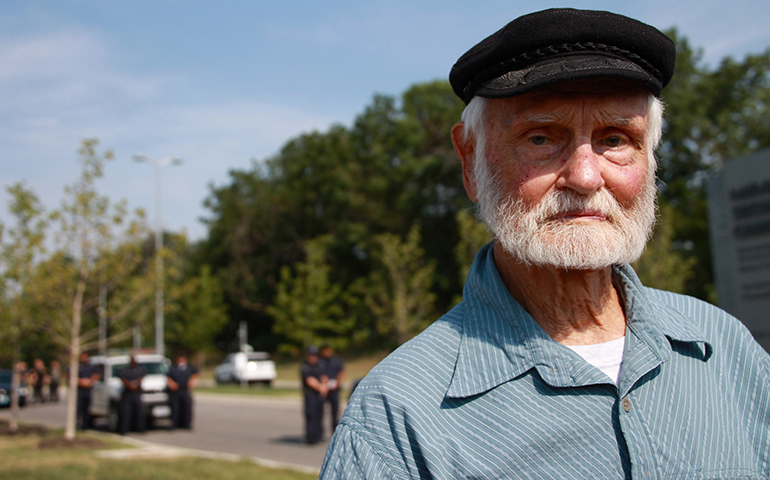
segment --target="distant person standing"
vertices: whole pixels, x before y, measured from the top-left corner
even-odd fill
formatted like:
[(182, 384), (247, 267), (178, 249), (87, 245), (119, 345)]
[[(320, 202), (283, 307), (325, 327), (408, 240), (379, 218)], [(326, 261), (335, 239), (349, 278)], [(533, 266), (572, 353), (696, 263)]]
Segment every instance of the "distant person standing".
[(181, 351), (177, 353), (175, 362), (170, 369), (167, 375), (170, 400), (172, 412), (172, 424), (173, 428), (179, 428), (190, 429), (192, 417), (192, 391), (199, 376), (199, 373), (197, 368), (188, 364), (186, 354)]
[(142, 433), (146, 430), (144, 406), (141, 396), (141, 386), (142, 380), (146, 373), (146, 369), (138, 364), (135, 357), (131, 355), (130, 365), (120, 370), (118, 376), (122, 380), (124, 387), (121, 397), (120, 414), (120, 424), (119, 433), (124, 436), (129, 430), (133, 430)]
[(326, 399), (330, 406), (330, 423), (331, 433), (333, 434), (339, 421), (339, 401), (342, 382), (344, 378), (344, 364), (340, 357), (334, 354), (333, 350), (328, 344), (324, 344), (320, 350), (320, 360), (324, 374), (328, 379), (328, 391)]
[(89, 411), (91, 402), (91, 397), (93, 385), (99, 378), (99, 373), (96, 366), (89, 363), (89, 354), (85, 352), (80, 353), (80, 360), (78, 368), (77, 421), (78, 429), (83, 430), (90, 428), (91, 424), (91, 419)]
[(316, 346), (311, 346), (307, 348), (305, 360), (301, 366), (301, 376), (303, 384), (304, 402), (305, 434), (305, 443), (312, 445), (320, 442), (323, 436), (323, 427), (322, 423), (324, 400), (328, 392), (327, 378), (324, 374), (319, 358), (319, 352)]
[(43, 389), (46, 379), (46, 370), (43, 361), (38, 358), (33, 361), (33, 368), (30, 373), (31, 382), (33, 386), (34, 392), (35, 403), (44, 403), (46, 399), (43, 395)]
[(56, 360), (52, 360), (51, 363), (50, 373), (49, 396), (49, 402), (59, 402), (58, 389), (60, 385), (61, 381), (61, 368), (60, 363)]

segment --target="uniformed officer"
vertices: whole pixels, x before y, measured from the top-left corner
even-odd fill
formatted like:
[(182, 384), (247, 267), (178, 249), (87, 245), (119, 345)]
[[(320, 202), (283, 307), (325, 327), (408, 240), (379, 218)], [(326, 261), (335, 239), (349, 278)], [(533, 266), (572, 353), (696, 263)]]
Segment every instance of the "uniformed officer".
[(91, 402), (91, 394), (93, 386), (99, 378), (99, 373), (97, 367), (89, 363), (89, 354), (86, 352), (81, 352), (78, 370), (77, 409), (77, 425), (78, 429), (83, 430), (90, 428), (91, 424), (91, 419), (89, 411)]
[(44, 403), (47, 399), (43, 394), (43, 388), (46, 383), (47, 378), (47, 374), (44, 363), (40, 358), (36, 358), (33, 362), (33, 367), (30, 372), (32, 381), (35, 403)]
[(122, 380), (124, 387), (121, 397), (120, 414), (120, 425), (119, 432), (122, 436), (131, 429), (141, 433), (145, 432), (145, 415), (143, 402), (141, 396), (141, 382), (146, 373), (146, 369), (138, 364), (136, 358), (132, 355), (129, 367), (124, 368), (119, 371), (118, 376)]
[(320, 361), (324, 374), (328, 379), (328, 393), (326, 399), (330, 406), (330, 422), (331, 434), (335, 430), (339, 421), (339, 406), (340, 390), (344, 376), (344, 362), (336, 355), (328, 344), (324, 344), (320, 350)]
[(173, 428), (179, 428), (190, 429), (192, 417), (192, 397), (191, 392), (199, 376), (199, 373), (197, 368), (188, 364), (186, 354), (181, 351), (177, 353), (175, 362), (170, 369), (167, 375), (170, 400), (172, 411), (172, 424)]
[(307, 348), (305, 360), (301, 366), (301, 376), (303, 384), (304, 400), (305, 434), (305, 443), (313, 445), (320, 442), (323, 436), (323, 428), (322, 423), (324, 400), (328, 392), (328, 380), (322, 370), (322, 366), (319, 361), (319, 352), (316, 346), (311, 346)]
[(58, 402), (59, 400), (58, 390), (61, 382), (61, 368), (60, 363), (56, 360), (52, 360), (51, 363), (50, 375), (49, 394), (49, 402)]

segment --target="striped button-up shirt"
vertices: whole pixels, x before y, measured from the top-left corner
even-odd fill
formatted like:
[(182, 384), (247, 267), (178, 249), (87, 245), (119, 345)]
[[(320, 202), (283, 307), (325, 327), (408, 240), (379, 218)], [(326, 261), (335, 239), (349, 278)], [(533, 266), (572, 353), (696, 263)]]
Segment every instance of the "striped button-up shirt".
[(553, 341), (508, 293), (495, 267), (491, 248), (487, 246), (478, 254), (466, 283), (463, 302), (384, 360), (359, 384), (333, 437), (322, 468), (321, 479), (590, 478), (657, 478), (680, 479), (711, 478), (770, 478), (770, 358), (739, 321), (711, 305), (692, 298), (645, 288), (629, 266), (614, 267), (615, 282), (623, 300), (627, 319), (626, 342), (618, 385), (565, 346)]

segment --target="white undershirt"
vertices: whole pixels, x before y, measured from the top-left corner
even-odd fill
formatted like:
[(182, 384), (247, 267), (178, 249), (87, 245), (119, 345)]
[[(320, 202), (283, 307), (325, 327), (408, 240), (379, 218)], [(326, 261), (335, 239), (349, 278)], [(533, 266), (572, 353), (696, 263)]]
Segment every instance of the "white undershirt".
[(618, 382), (623, 354), (625, 337), (599, 344), (575, 346), (566, 346), (582, 357), (585, 361), (594, 366), (603, 372), (616, 384)]

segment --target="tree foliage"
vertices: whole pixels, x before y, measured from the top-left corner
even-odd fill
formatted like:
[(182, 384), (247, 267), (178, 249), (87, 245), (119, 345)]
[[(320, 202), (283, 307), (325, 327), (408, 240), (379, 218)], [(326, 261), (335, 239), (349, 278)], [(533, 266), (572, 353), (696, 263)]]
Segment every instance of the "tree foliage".
[(379, 247), (376, 251), (376, 257), (381, 267), (373, 272), (366, 293), (366, 304), (374, 315), (379, 333), (393, 338), (397, 344), (401, 345), (428, 326), (433, 319), (436, 294), (431, 291), (435, 269), (435, 262), (426, 260), (424, 251), (420, 246), (420, 234), (419, 229), (415, 224), (403, 241), (398, 234), (384, 233), (377, 236), (375, 240)]
[(213, 346), (211, 341), (222, 329), (229, 319), (222, 286), (218, 278), (212, 274), (210, 266), (204, 264), (196, 275), (187, 277), (180, 285), (170, 287), (175, 290), (174, 294), (170, 299), (169, 314), (166, 318), (165, 338), (168, 343), (176, 348), (192, 352), (196, 352), (210, 350)]
[[(69, 354), (69, 370), (76, 373), (79, 354), (82, 350), (96, 346), (94, 339), (99, 331), (95, 327), (96, 310), (99, 305), (100, 292), (104, 289), (109, 293), (120, 292), (124, 295), (111, 295), (108, 309), (114, 326), (128, 318), (132, 310), (151, 290), (144, 279), (132, 277), (141, 261), (141, 238), (146, 232), (141, 211), (131, 220), (124, 202), (112, 205), (108, 198), (97, 193), (96, 182), (103, 175), (105, 163), (113, 158), (110, 150), (99, 154), (97, 140), (85, 140), (79, 150), (82, 168), (80, 176), (74, 184), (66, 187), (61, 206), (52, 215), (52, 223), (58, 227), (52, 255), (36, 265), (34, 275), (24, 291), (34, 308), (35, 321)], [(65, 438), (72, 439), (75, 433), (77, 375), (70, 375), (69, 390), (74, 393), (68, 396)]]
[(671, 216), (671, 252), (693, 266), (693, 272), (682, 292), (715, 302), (709, 238), (706, 191), (706, 181), (710, 174), (719, 170), (724, 161), (770, 146), (770, 48), (759, 54), (747, 55), (741, 62), (727, 56), (716, 69), (702, 63), (702, 52), (690, 46), (688, 40), (674, 31), (668, 33), (677, 42), (677, 65), (673, 79), (663, 92), (662, 98), (666, 106), (665, 124), (663, 142), (658, 151), (662, 214)]
[(20, 373), (16, 368), (21, 359), (21, 345), (23, 333), (32, 324), (31, 305), (26, 294), (34, 273), (35, 262), (45, 251), (44, 243), (47, 225), (43, 207), (35, 193), (23, 183), (17, 183), (7, 188), (11, 201), (8, 210), (15, 222), (8, 230), (0, 222), (0, 343), (3, 355), (10, 358), (10, 363), (13, 369), (11, 403), (12, 414), (9, 427), (12, 432), (18, 430), (18, 420)]
[[(274, 318), (266, 308), (275, 301), (282, 268), (303, 261), (305, 243), (323, 235), (329, 235), (327, 262), (330, 268), (330, 283), (340, 285), (343, 292), (351, 291), (377, 267), (373, 252), (381, 246), (374, 240), (377, 235), (388, 233), (405, 237), (415, 224), (419, 226), (430, 258), (436, 261), (433, 292), (442, 306), (450, 305), (459, 285), (454, 247), (459, 235), (453, 215), (470, 204), (463, 193), (458, 161), (454, 155), (449, 136), (450, 127), (459, 117), (464, 104), (453, 95), (448, 82), (434, 82), (413, 87), (402, 95), (400, 107), (393, 98), (378, 95), (349, 128), (337, 125), (327, 131), (304, 134), (288, 142), (280, 153), (247, 171), (231, 171), (229, 184), (213, 189), (206, 203), (212, 214), (208, 220), (210, 235), (201, 247), (199, 258), (210, 263), (218, 276), (226, 280), (223, 286), (231, 309), (231, 320), (224, 334), (233, 336), (239, 320), (248, 320), (252, 344), (266, 348), (282, 340), (273, 327)], [(346, 307), (356, 310), (359, 331), (372, 331), (373, 316), (360, 304)]]
[(278, 286), (274, 304), (268, 307), (268, 311), (276, 320), (274, 328), (276, 333), (282, 335), (290, 341), (284, 348), (296, 351), (298, 346), (304, 350), (312, 344), (328, 343), (336, 348), (343, 348), (347, 346), (354, 322), (346, 314), (345, 302), (346, 298), (340, 286), (330, 281), (330, 266), (327, 262), (328, 246), (331, 236), (322, 236), (307, 242), (305, 248), (306, 260), (295, 264), (293, 269), (285, 265), (281, 271), (281, 280)]

